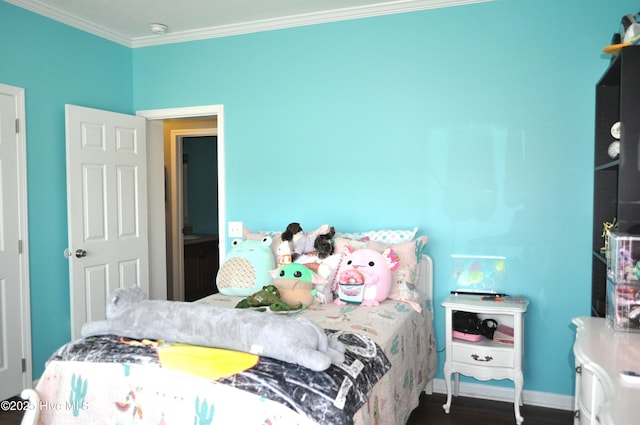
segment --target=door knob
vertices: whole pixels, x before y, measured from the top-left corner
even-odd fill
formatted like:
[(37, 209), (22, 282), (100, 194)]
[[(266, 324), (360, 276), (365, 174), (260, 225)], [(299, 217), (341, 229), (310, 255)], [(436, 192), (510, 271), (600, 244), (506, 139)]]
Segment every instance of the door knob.
[(66, 258), (70, 258), (75, 255), (75, 257), (80, 258), (84, 257), (88, 254), (87, 253), (86, 251), (82, 249), (78, 249), (74, 252), (70, 249), (68, 248), (64, 250), (64, 255)]

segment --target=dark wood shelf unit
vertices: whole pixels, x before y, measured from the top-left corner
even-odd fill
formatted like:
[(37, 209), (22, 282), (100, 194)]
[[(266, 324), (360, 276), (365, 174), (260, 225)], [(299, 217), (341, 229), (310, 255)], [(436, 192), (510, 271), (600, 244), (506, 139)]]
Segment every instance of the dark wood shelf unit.
[[(605, 317), (606, 309), (606, 258), (601, 249), (605, 243), (602, 237), (604, 222), (610, 222), (615, 218), (618, 224), (617, 231), (632, 234), (640, 234), (640, 80), (640, 46), (630, 46), (622, 49), (620, 54), (613, 58), (608, 68), (596, 85), (594, 176), (593, 234), (592, 283), (592, 294), (591, 307), (593, 316)], [(611, 129), (615, 122), (620, 122), (620, 153), (618, 158), (611, 158), (608, 153), (609, 145), (616, 140), (611, 133)]]

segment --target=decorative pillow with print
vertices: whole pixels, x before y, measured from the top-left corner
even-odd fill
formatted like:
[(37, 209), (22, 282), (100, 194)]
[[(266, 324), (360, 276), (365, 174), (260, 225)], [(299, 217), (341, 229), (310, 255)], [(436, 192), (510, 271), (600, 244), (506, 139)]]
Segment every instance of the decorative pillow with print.
[(375, 241), (390, 244), (394, 244), (412, 241), (417, 233), (418, 229), (419, 228), (415, 227), (412, 229), (391, 229), (375, 230), (360, 232), (341, 233), (338, 236), (345, 238), (363, 241)]

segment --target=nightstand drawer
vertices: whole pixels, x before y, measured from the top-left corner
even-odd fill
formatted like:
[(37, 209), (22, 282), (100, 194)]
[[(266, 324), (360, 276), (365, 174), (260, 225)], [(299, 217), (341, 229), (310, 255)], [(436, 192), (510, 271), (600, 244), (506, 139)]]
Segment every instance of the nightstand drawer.
[(514, 351), (512, 347), (500, 347), (493, 345), (470, 344), (464, 343), (453, 343), (453, 353), (452, 357), (453, 361), (458, 362), (482, 366), (501, 367), (510, 368), (514, 367)]

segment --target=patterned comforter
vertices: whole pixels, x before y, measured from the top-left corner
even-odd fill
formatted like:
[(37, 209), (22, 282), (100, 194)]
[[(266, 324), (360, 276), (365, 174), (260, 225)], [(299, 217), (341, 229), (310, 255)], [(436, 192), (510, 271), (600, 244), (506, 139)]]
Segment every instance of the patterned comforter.
[[(303, 367), (269, 358), (215, 349), (216, 353), (182, 353), (183, 345), (171, 362), (164, 362), (164, 350), (176, 346), (155, 341), (128, 340), (113, 336), (90, 337), (71, 342), (53, 354), (36, 388), (42, 400), (39, 424), (174, 424), (193, 423), (197, 425), (238, 423), (247, 424), (403, 424), (417, 404), (419, 395), (436, 371), (435, 347), (429, 313), (419, 314), (401, 302), (388, 300), (377, 307), (339, 306), (335, 304), (321, 304), (293, 314), (300, 314), (322, 325), (330, 337), (339, 339), (347, 345), (346, 361), (321, 372), (314, 372)], [(216, 295), (198, 301), (231, 308), (238, 299)], [(222, 372), (211, 375), (217, 364), (224, 365)], [(239, 358), (236, 369), (227, 370)]]

